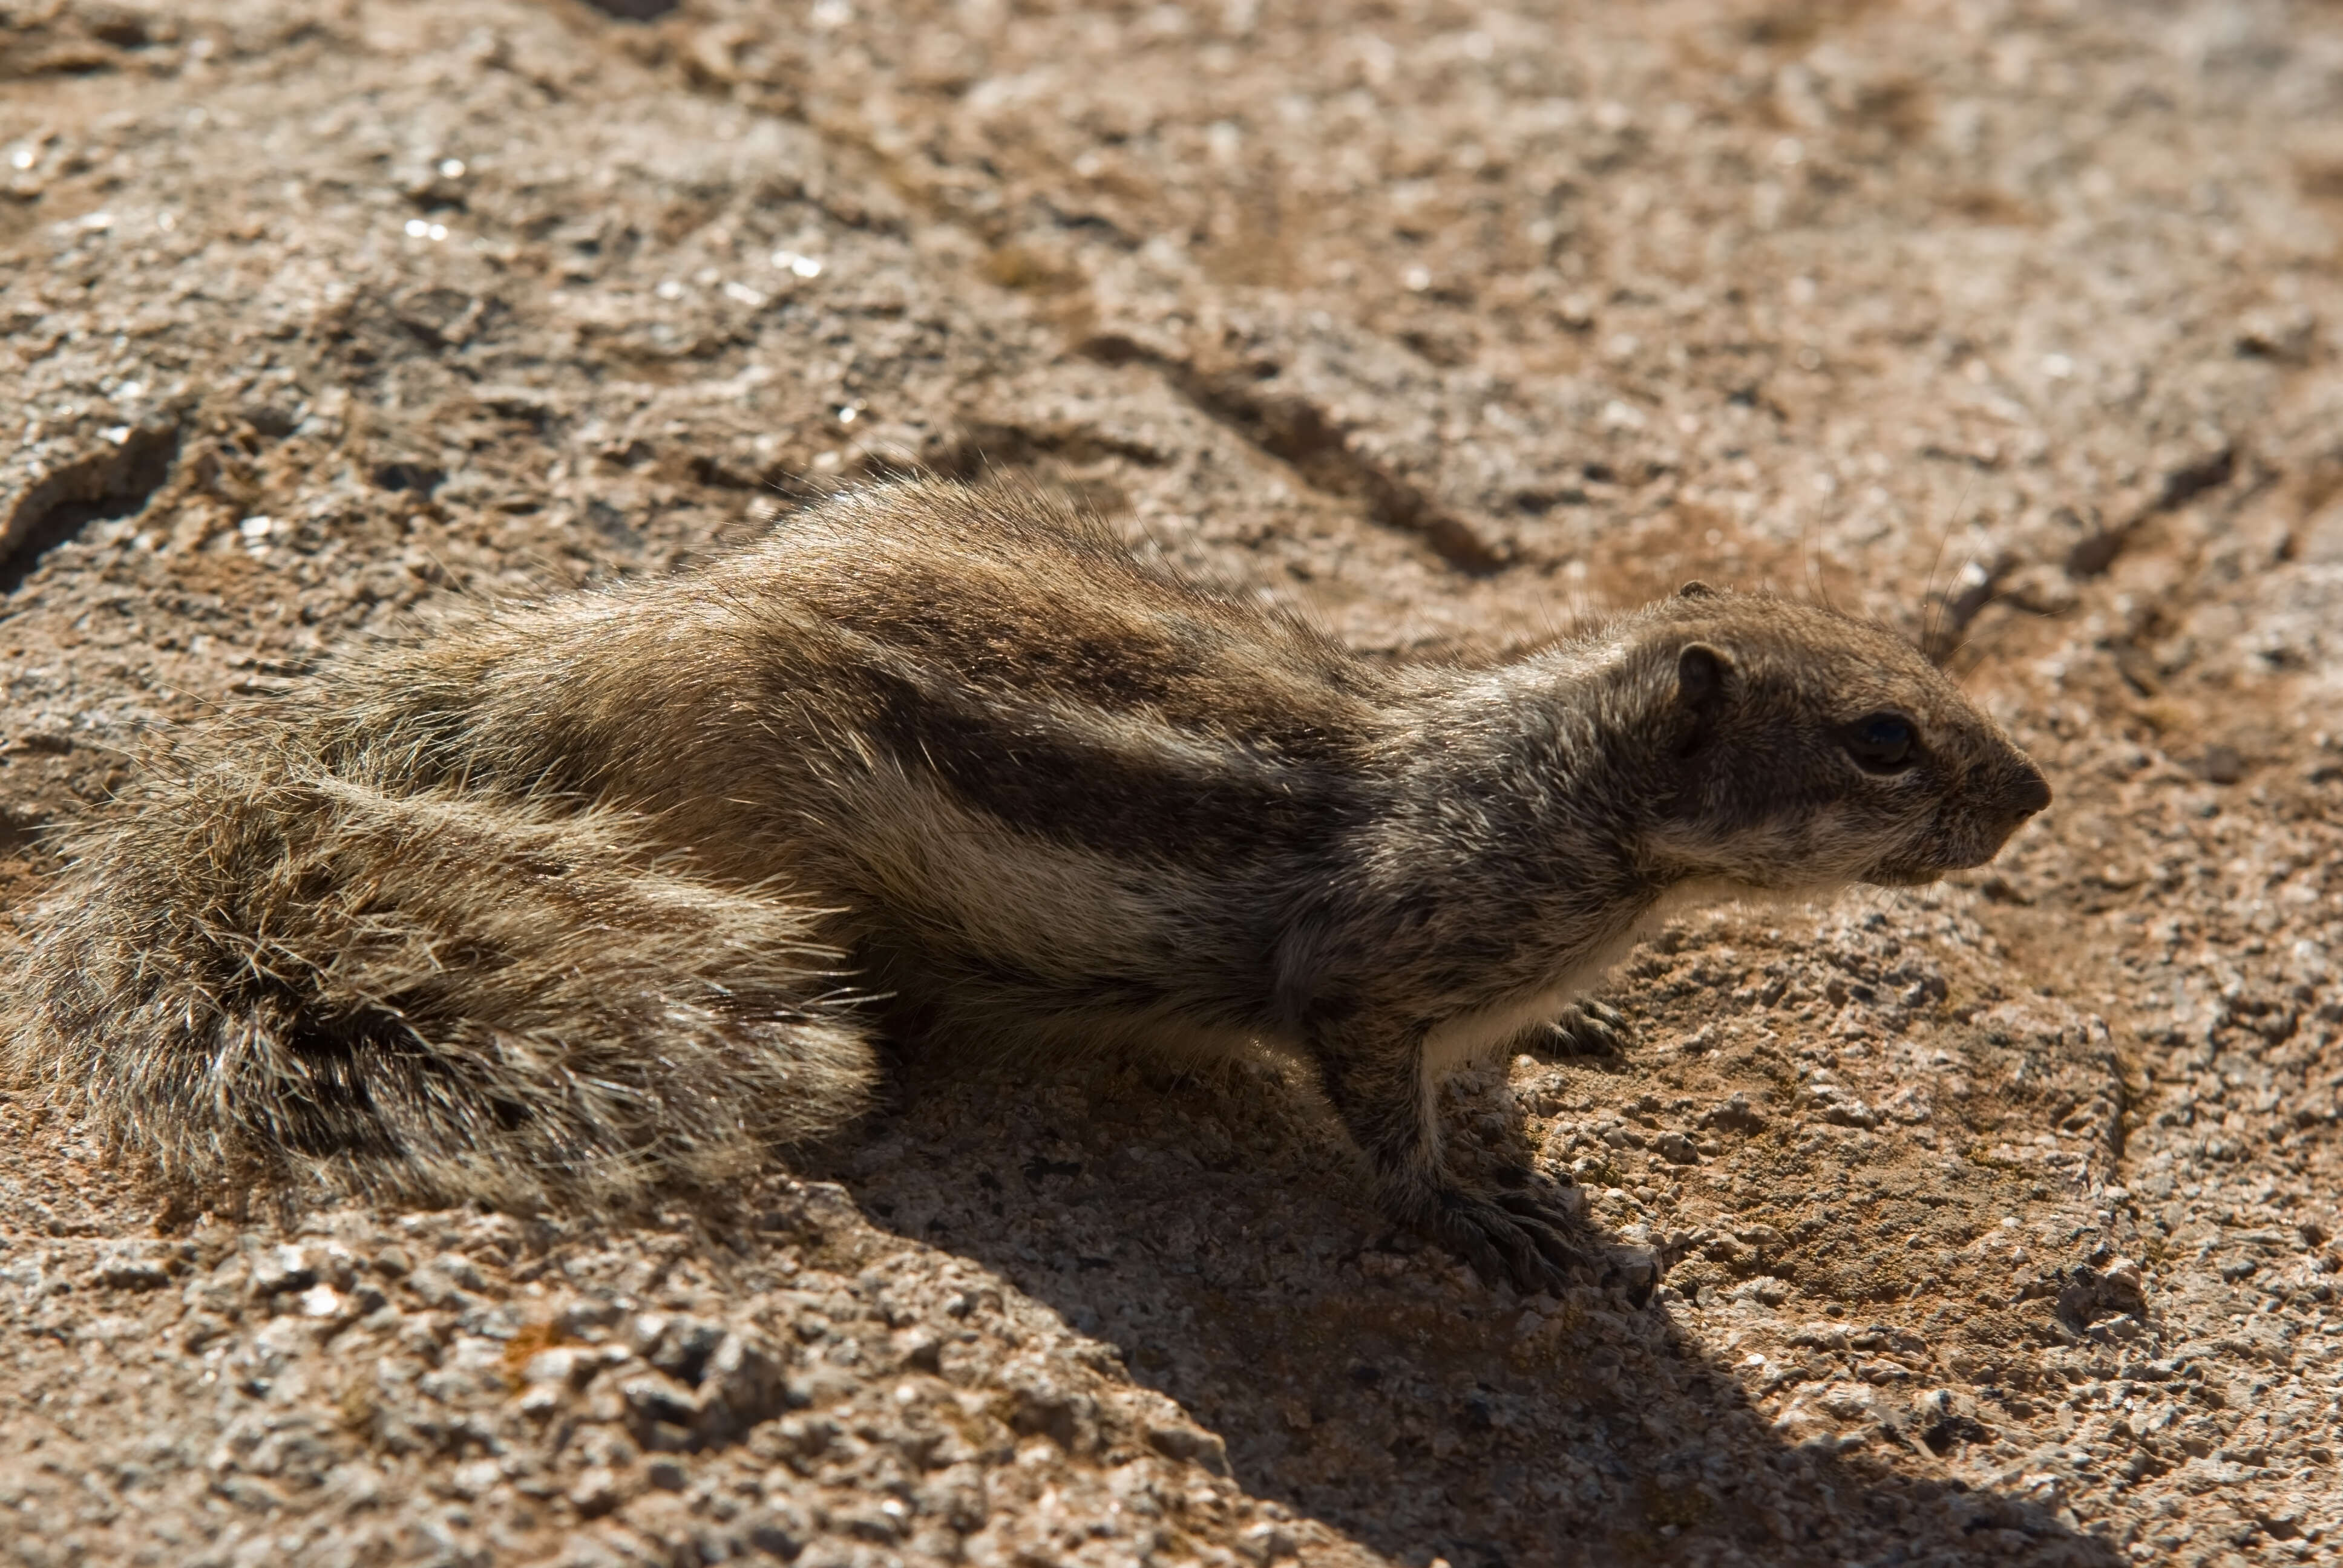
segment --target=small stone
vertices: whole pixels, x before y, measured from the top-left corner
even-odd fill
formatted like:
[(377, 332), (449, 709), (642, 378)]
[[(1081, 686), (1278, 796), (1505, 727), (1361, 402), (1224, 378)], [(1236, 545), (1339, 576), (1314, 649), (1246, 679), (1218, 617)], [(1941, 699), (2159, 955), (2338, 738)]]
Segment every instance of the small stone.
[(459, 1253), (442, 1252), (414, 1271), (408, 1282), (410, 1288), (430, 1306), (458, 1311), (471, 1304), (469, 1293), (484, 1291), (488, 1283), (476, 1264)]
[(747, 1526), (746, 1538), (750, 1545), (769, 1556), (787, 1562), (797, 1558), (804, 1549), (807, 1533), (803, 1522), (778, 1513), (768, 1513), (756, 1518)]
[(524, 1365), (521, 1376), (525, 1384), (582, 1387), (592, 1379), (601, 1359), (593, 1352), (565, 1346), (539, 1352)]
[(480, 1458), (457, 1465), (449, 1475), (450, 1487), (459, 1497), (475, 1498), (481, 1496), (503, 1480), (500, 1464), (495, 1458)]
[[(639, 1343), (639, 1353), (660, 1370), (689, 1385), (700, 1382), (711, 1358), (728, 1335), (721, 1324), (694, 1318), (679, 1316), (664, 1320), (660, 1331), (651, 1339)], [(639, 1324), (652, 1320), (638, 1319)]]
[(746, 1430), (779, 1413), (789, 1401), (778, 1360), (761, 1344), (749, 1336), (728, 1333), (707, 1362), (699, 1389), (700, 1425), (709, 1437), (720, 1438)]
[(197, 1312), (189, 1314), (180, 1324), (180, 1343), (188, 1353), (196, 1353), (232, 1332), (232, 1325), (223, 1318), (208, 1312)]
[(1145, 1434), (1149, 1445), (1168, 1458), (1198, 1465), (1212, 1474), (1222, 1476), (1230, 1474), (1224, 1442), (1218, 1435), (1182, 1424), (1164, 1423), (1150, 1427)]
[(288, 1291), (307, 1291), (317, 1282), (317, 1270), (307, 1252), (296, 1245), (280, 1245), (262, 1252), (253, 1262), (249, 1284), (253, 1295), (266, 1298)]
[(168, 1282), (176, 1258), (146, 1241), (109, 1243), (100, 1249), (91, 1276), (93, 1282), (106, 1288), (144, 1291), (159, 1288)]
[(609, 1302), (583, 1298), (565, 1304), (555, 1317), (555, 1327), (563, 1337), (581, 1341), (598, 1341), (621, 1316), (619, 1309)]
[(2207, 748), (2192, 766), (2192, 770), (2208, 782), (2225, 786), (2237, 783), (2245, 776), (2246, 763), (2236, 748), (2225, 745), (2214, 745)]
[(626, 1324), (625, 1342), (636, 1353), (648, 1359), (666, 1335), (670, 1321), (666, 1314), (653, 1312), (635, 1314)]
[(1745, 1091), (1735, 1091), (1723, 1103), (1715, 1107), (1703, 1117), (1701, 1125), (1735, 1132), (1749, 1133), (1762, 1131), (1766, 1123), (1765, 1118), (1752, 1107)]
[(568, 1499), (583, 1517), (594, 1518), (608, 1513), (624, 1502), (628, 1493), (616, 1471), (606, 1465), (595, 1465), (582, 1473), (568, 1493)]
[(689, 1392), (663, 1373), (647, 1372), (621, 1382), (618, 1391), (629, 1411), (644, 1422), (689, 1426), (697, 1421), (700, 1412)]

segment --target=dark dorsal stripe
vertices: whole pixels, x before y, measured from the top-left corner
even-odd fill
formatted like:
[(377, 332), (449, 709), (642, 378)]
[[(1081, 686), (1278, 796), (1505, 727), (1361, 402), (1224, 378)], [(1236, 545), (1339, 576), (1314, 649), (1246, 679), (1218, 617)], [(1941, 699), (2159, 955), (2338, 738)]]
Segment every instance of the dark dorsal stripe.
[(875, 703), (871, 737), (908, 775), (938, 779), (960, 799), (1020, 832), (1119, 857), (1137, 857), (1183, 865), (1302, 853), (1339, 832), (1356, 809), (1357, 780), (1313, 764), (1265, 758), (1215, 737), (1186, 735), (1165, 727), (1083, 723), (1081, 713), (1042, 702), (984, 701), (960, 687), (920, 680), (896, 670), (868, 671)]

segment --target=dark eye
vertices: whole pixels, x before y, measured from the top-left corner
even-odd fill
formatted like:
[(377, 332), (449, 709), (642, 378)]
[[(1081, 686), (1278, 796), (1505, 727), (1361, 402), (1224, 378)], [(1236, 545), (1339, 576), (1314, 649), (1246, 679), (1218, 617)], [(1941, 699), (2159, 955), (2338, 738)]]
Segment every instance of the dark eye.
[(1892, 713), (1879, 713), (1857, 720), (1845, 731), (1845, 745), (1855, 760), (1867, 770), (1890, 774), (1908, 767), (1915, 758), (1917, 736), (1910, 720)]

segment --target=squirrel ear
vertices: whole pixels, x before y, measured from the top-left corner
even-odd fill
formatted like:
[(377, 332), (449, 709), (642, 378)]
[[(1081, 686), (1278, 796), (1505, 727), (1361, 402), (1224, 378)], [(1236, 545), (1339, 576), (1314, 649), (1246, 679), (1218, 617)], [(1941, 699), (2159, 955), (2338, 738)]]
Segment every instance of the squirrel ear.
[(1687, 706), (1696, 709), (1712, 708), (1722, 694), (1731, 665), (1730, 658), (1713, 646), (1697, 642), (1685, 645), (1680, 651), (1677, 663), (1678, 699)]
[(1684, 582), (1678, 589), (1676, 597), (1686, 598), (1709, 598), (1718, 597), (1718, 591), (1704, 581), (1694, 579)]
[(1706, 741), (1723, 704), (1732, 663), (1727, 654), (1704, 643), (1689, 643), (1681, 649), (1677, 660), (1675, 701), (1688, 720), (1678, 750), (1687, 756)]

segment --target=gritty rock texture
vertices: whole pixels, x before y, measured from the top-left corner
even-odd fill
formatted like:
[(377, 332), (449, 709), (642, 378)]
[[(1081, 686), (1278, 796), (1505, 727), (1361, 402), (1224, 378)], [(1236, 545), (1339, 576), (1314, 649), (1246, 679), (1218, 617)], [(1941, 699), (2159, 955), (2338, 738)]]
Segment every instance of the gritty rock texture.
[(2343, 17), (2313, 5), (1976, 3), (1476, 7), (1459, 4), (545, 3), (33, 0), (0, 17), (0, 905), (30, 931), (60, 828), (119, 779), (145, 734), (224, 704), (286, 701), (320, 655), (455, 601), (674, 568), (835, 485), (907, 469), (1019, 473), (1081, 493), (1139, 542), (1303, 606), (1363, 649), (1498, 648), (1696, 576), (1832, 598), (1925, 638), (2046, 767), (2059, 800), (1994, 867), (1935, 889), (1689, 918), (1634, 954), (1610, 992), (1638, 1030), (1624, 1056), (1504, 1062), (1455, 1086), (1453, 1114), (1484, 1145), (1526, 1131), (1619, 1270), (1527, 1300), (1383, 1227), (1303, 1075), (1272, 1063), (1208, 1078), (1104, 1063), (923, 1070), (834, 1149), (714, 1206), (620, 1227), (479, 1212), (171, 1212), (66, 1129), (0, 1101), (0, 1561), (57, 1563), (2276, 1563), (2332, 1560), (2343, 1540), (2338, 1089), (2343, 1089)]

